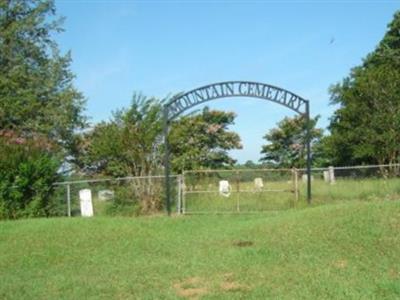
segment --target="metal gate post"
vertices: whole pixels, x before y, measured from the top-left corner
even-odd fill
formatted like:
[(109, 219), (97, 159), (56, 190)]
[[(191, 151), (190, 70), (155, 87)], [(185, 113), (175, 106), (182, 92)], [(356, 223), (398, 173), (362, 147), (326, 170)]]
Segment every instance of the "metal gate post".
[(70, 189), (70, 184), (67, 184), (67, 213), (68, 217), (71, 217), (71, 204)]
[(178, 188), (177, 211), (178, 214), (181, 214), (182, 210), (182, 176), (184, 175), (178, 175), (177, 180), (178, 181), (177, 188)]
[(293, 186), (294, 189), (295, 201), (293, 202), (297, 203), (299, 200), (299, 196), (298, 179), (298, 170), (296, 168), (292, 168), (292, 172)]
[(164, 161), (165, 177), (165, 185), (166, 199), (166, 203), (165, 203), (168, 216), (172, 215), (171, 214), (171, 201), (170, 173), (170, 163), (169, 159), (170, 153), (169, 154), (168, 132), (168, 128), (169, 124), (168, 119), (168, 110), (165, 106), (164, 109), (164, 125), (163, 123), (164, 129), (164, 135), (165, 157)]
[(181, 211), (182, 209), (182, 214), (185, 214), (186, 210), (186, 192), (185, 175), (185, 171), (182, 171), (182, 204)]
[(310, 114), (309, 101), (307, 101), (306, 104), (306, 141), (307, 161), (307, 200), (310, 205), (311, 203), (312, 196), (311, 193), (311, 141), (310, 120)]

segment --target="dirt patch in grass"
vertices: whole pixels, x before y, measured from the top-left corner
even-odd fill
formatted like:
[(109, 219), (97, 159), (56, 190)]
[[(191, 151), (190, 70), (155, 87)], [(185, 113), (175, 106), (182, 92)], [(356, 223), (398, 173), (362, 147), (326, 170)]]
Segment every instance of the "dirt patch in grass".
[(201, 296), (205, 294), (207, 294), (208, 290), (204, 288), (194, 288), (182, 289), (182, 288), (177, 290), (177, 295), (181, 297), (192, 299), (197, 299)]
[(199, 297), (208, 293), (208, 288), (204, 287), (204, 283), (202, 279), (198, 277), (192, 277), (178, 283), (175, 283), (173, 286), (175, 290), (177, 295), (184, 298), (193, 299), (198, 299)]
[(249, 288), (248, 286), (241, 284), (240, 284), (236, 282), (224, 282), (220, 284), (220, 288), (225, 291), (233, 291), (231, 292), (237, 291), (241, 291), (248, 290)]
[(239, 241), (234, 241), (233, 244), (234, 246), (241, 247), (249, 247), (254, 245), (254, 242), (253, 241), (241, 240), (237, 240)]
[(217, 290), (224, 292), (241, 292), (246, 291), (250, 289), (250, 287), (244, 284), (237, 282), (234, 278), (234, 273), (225, 273), (220, 276), (216, 277), (220, 279), (215, 283), (211, 285), (211, 282), (199, 277), (191, 277), (179, 282), (174, 284), (173, 287), (176, 293), (179, 297), (190, 299), (198, 299), (207, 294), (212, 294), (213, 292), (217, 292)]
[(222, 275), (224, 279), (223, 281), (220, 285), (221, 290), (229, 292), (242, 291), (250, 289), (248, 288), (250, 287), (244, 284), (241, 284), (235, 281), (233, 277), (234, 277), (234, 274), (232, 273), (226, 273)]
[(389, 276), (391, 279), (395, 279), (400, 278), (400, 272), (397, 270), (393, 268), (389, 270)]
[(348, 263), (348, 261), (344, 259), (342, 259), (335, 261), (333, 264), (336, 268), (341, 269), (343, 269), (347, 267)]

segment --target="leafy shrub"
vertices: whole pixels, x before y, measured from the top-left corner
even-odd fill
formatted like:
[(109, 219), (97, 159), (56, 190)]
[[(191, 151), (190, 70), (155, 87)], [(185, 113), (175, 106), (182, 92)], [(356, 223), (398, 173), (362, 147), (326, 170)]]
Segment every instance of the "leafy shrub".
[(110, 205), (105, 209), (105, 213), (109, 215), (129, 216), (133, 216), (138, 215), (140, 210), (139, 208), (138, 201), (134, 192), (131, 187), (121, 186), (116, 187), (116, 191), (114, 199)]
[(131, 216), (148, 214), (160, 211), (163, 206), (163, 191), (162, 182), (155, 182), (150, 179), (135, 179), (127, 182), (120, 183), (113, 188), (115, 191), (115, 197), (112, 203), (106, 208), (106, 214), (113, 215)]
[(25, 141), (18, 143), (10, 143), (2, 137), (0, 140), (0, 219), (14, 219), (28, 217), (40, 217), (58, 215), (61, 213), (60, 209), (61, 205), (54, 196), (54, 188), (53, 183), (60, 179), (58, 172), (61, 166), (61, 162), (44, 149), (33, 142)]

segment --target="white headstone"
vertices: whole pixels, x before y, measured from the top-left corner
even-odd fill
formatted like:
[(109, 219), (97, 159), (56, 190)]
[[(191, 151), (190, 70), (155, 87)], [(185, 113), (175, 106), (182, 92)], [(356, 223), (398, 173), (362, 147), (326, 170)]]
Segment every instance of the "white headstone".
[(335, 184), (335, 180), (334, 167), (332, 166), (329, 167), (329, 172), (330, 184)]
[(84, 189), (79, 191), (80, 205), (81, 211), (81, 215), (84, 217), (92, 217), (93, 215), (92, 195), (90, 189)]
[[(302, 182), (305, 183), (307, 182), (307, 174), (303, 174), (302, 177)], [(315, 176), (311, 175), (311, 182), (314, 181), (314, 177)]]
[(259, 191), (260, 189), (261, 191), (264, 186), (262, 178), (255, 178), (254, 180), (255, 190)]
[(323, 173), (324, 181), (328, 183), (330, 182), (330, 176), (329, 171), (323, 171)]
[(227, 197), (231, 196), (230, 195), (231, 189), (229, 182), (230, 181), (225, 180), (222, 180), (220, 181), (219, 182), (219, 191), (220, 195)]

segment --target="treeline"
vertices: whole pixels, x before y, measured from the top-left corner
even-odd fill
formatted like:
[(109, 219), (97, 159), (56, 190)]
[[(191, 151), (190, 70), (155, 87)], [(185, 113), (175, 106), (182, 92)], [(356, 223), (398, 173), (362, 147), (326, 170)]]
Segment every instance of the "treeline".
[[(368, 164), (394, 164), (400, 162), (400, 11), (397, 11), (388, 26), (388, 30), (374, 51), (368, 54), (361, 65), (353, 68), (348, 76), (338, 83), (330, 87), (331, 104), (338, 106), (330, 120), (328, 128), (328, 134), (324, 135), (322, 129), (316, 128), (318, 117), (312, 120), (309, 125), (312, 129), (312, 154), (314, 166), (322, 166), (333, 165), (338, 166)], [(289, 167), (305, 167), (304, 145), (305, 123), (301, 118), (285, 118), (264, 136), (267, 143), (262, 150), (262, 161), (276, 166)]]
[[(84, 112), (86, 99), (73, 85), (74, 74), (70, 70), (71, 58), (70, 53), (62, 54), (53, 38), (56, 33), (62, 31), (62, 18), (57, 17), (53, 1), (7, 1), (0, 1), (0, 218), (13, 218), (57, 215), (61, 214), (59, 198), (55, 197), (53, 183), (73, 174), (77, 176), (104, 176), (111, 177), (155, 175), (163, 172), (162, 105), (169, 99), (156, 99), (135, 92), (129, 106), (113, 113), (111, 120), (102, 122), (90, 128)], [(374, 51), (366, 57), (362, 65), (353, 69), (348, 77), (330, 89), (332, 103), (340, 106), (331, 118), (328, 135), (324, 135), (322, 129), (317, 127), (318, 116), (306, 124), (302, 117), (284, 119), (264, 136), (266, 143), (260, 150), (262, 155), (260, 163), (269, 167), (303, 167), (305, 163), (305, 127), (311, 127), (313, 164), (317, 166), (380, 163), (394, 163), (399, 161), (400, 116), (400, 14), (398, 11), (388, 27), (387, 33)], [(175, 120), (170, 129), (169, 138), (171, 146), (173, 171), (178, 173), (184, 170), (207, 168), (228, 168), (236, 165), (236, 161), (229, 156), (229, 150), (242, 148), (239, 134), (229, 130), (235, 119), (234, 113), (205, 108)], [(249, 167), (258, 167), (256, 163), (248, 162)]]

